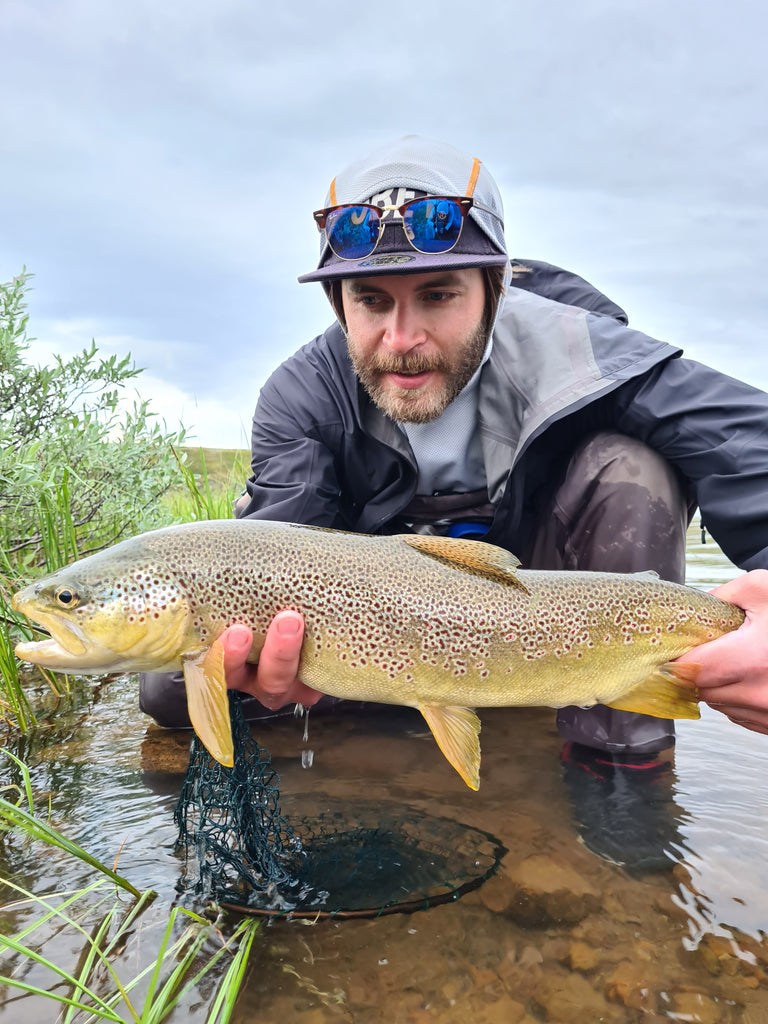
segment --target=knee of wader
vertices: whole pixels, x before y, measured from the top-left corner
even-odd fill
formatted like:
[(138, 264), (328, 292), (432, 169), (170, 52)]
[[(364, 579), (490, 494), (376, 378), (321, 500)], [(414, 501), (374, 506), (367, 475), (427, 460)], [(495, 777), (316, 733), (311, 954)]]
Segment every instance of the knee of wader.
[(149, 715), (162, 727), (172, 729), (191, 728), (191, 723), (188, 712), (185, 686), (183, 672), (175, 671), (167, 673), (141, 673), (139, 679), (139, 704), (141, 711)]
[(607, 431), (592, 435), (574, 454), (569, 467), (569, 474), (584, 482), (592, 481), (602, 486), (613, 486), (619, 488), (638, 487), (648, 492), (652, 500), (659, 500), (671, 508), (689, 504), (689, 498), (684, 480), (674, 467), (655, 450), (643, 442), (627, 435)]
[(675, 742), (675, 726), (672, 720), (658, 718), (638, 713), (621, 711), (600, 705), (587, 708), (569, 706), (558, 710), (556, 720), (557, 730), (563, 739), (587, 747), (617, 754), (646, 753), (657, 753), (672, 747)]

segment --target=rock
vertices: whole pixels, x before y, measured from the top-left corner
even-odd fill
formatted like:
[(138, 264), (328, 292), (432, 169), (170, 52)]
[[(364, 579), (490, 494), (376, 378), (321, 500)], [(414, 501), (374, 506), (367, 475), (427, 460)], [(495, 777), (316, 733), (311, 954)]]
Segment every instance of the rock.
[(597, 951), (592, 947), (583, 942), (575, 941), (570, 944), (567, 961), (572, 970), (584, 972), (588, 972), (594, 969), (599, 961), (599, 956)]
[(518, 961), (518, 965), (523, 968), (543, 963), (543, 956), (537, 948), (531, 945), (529, 945), (523, 948)]
[(694, 1021), (698, 1024), (718, 1024), (722, 1018), (721, 1010), (717, 1003), (708, 996), (699, 992), (678, 992), (673, 994), (672, 999), (675, 1012), (683, 1020)]
[(649, 986), (647, 968), (624, 959), (617, 965), (605, 979), (605, 991), (608, 998), (625, 1006), (647, 1012), (654, 1012), (658, 1006), (655, 993)]
[(514, 895), (514, 890), (508, 878), (502, 873), (497, 873), (482, 885), (479, 894), (480, 900), (487, 909), (494, 913), (500, 914), (505, 912), (509, 907)]
[(756, 976), (752, 975), (745, 977), (740, 977), (733, 982), (740, 988), (748, 990), (757, 990), (760, 986), (760, 979)]
[(703, 942), (698, 945), (696, 952), (696, 956), (711, 976), (717, 976), (721, 974), (723, 969), (723, 963), (720, 957), (708, 943)]
[(535, 1024), (526, 1013), (525, 1008), (518, 1002), (504, 998), (488, 1003), (479, 1002), (475, 999), (455, 1005), (450, 1010), (441, 1012), (435, 1017), (429, 1019), (436, 1024), (454, 1024), (458, 1021), (470, 1021), (474, 1024), (529, 1024)]
[(517, 923), (526, 928), (545, 928), (552, 925), (575, 924), (600, 907), (600, 893), (572, 868), (559, 864), (546, 855), (534, 855), (522, 861), (513, 868), (505, 872), (511, 886), (511, 898), (505, 912)]
[(506, 990), (512, 998), (522, 1001), (531, 998), (539, 989), (545, 976), (541, 963), (525, 961), (524, 956), (516, 963), (508, 957), (501, 961), (497, 968), (497, 972)]
[(547, 1020), (556, 1021), (560, 1024), (582, 1024), (586, 1021), (603, 1022), (607, 1024), (625, 1024), (624, 1011), (609, 1004), (601, 993), (595, 989), (583, 975), (576, 973), (557, 975), (548, 972), (533, 998)]
[(639, 940), (633, 944), (633, 954), (635, 958), (644, 962), (650, 963), (658, 958), (658, 950), (657, 946), (650, 942), (643, 940)]

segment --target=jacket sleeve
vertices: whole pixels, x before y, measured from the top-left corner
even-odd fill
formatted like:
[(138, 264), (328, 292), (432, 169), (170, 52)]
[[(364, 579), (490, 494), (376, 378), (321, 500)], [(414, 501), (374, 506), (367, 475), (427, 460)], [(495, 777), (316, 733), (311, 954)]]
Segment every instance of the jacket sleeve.
[(323, 430), (307, 397), (308, 390), (305, 368), (294, 357), (275, 371), (263, 387), (254, 414), (252, 430), (252, 475), (245, 487), (250, 502), (238, 512), (240, 517), (299, 523), (323, 527), (343, 528), (345, 524), (340, 514), (339, 488), (333, 451), (329, 444), (329, 430)]
[(688, 482), (701, 511), (702, 521), (728, 557), (743, 569), (768, 568), (768, 394), (692, 360), (671, 358), (641, 377), (621, 387), (610, 399), (618, 413), (616, 428), (647, 443), (674, 465)]

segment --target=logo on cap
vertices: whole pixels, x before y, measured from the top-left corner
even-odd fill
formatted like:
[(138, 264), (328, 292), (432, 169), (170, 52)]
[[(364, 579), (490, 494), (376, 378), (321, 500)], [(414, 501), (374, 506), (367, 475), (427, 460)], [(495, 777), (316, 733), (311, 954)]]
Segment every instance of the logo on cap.
[(357, 264), (362, 267), (373, 267), (397, 265), (413, 261), (416, 257), (415, 255), (394, 253), (392, 254), (383, 254), (374, 256), (362, 261)]

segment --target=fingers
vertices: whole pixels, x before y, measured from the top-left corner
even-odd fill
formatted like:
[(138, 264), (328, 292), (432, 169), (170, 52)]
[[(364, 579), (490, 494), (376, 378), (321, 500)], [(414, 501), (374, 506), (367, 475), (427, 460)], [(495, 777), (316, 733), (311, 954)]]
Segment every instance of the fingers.
[(710, 592), (720, 599), (737, 605), (749, 613), (768, 609), (768, 570), (760, 569), (751, 571), (714, 589)]
[(246, 665), (246, 660), (251, 650), (253, 639), (252, 631), (246, 626), (237, 624), (230, 627), (223, 632), (220, 639), (224, 650), (224, 667), (228, 688), (248, 691), (249, 679), (253, 671), (253, 666)]
[(753, 570), (713, 590), (715, 596), (743, 608), (746, 614), (744, 623), (736, 630), (688, 652), (679, 660), (697, 662), (702, 666), (697, 682), (701, 699), (735, 723), (756, 732), (768, 733), (768, 570)]
[(304, 633), (304, 619), (297, 611), (284, 611), (275, 616), (267, 632), (264, 645), (259, 658), (258, 666), (245, 663), (252, 649), (253, 637), (251, 630), (243, 625), (234, 625), (225, 630), (221, 637), (224, 653), (224, 664), (228, 688), (236, 689), (252, 695), (268, 708), (275, 710), (290, 702), (299, 702), (309, 707), (318, 701), (321, 694), (303, 684), (298, 678), (299, 663)]
[(275, 709), (281, 707), (290, 700), (299, 700), (293, 694), (297, 685), (300, 654), (304, 631), (303, 617), (298, 612), (286, 611), (277, 614), (268, 629), (264, 646), (259, 659), (257, 678), (257, 689), (252, 691), (265, 706)]
[(712, 701), (707, 703), (716, 710), (722, 713), (733, 723), (753, 731), (764, 734), (768, 734), (768, 711), (762, 711), (755, 708), (734, 706), (730, 703), (722, 704)]

